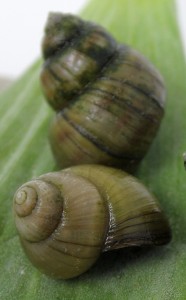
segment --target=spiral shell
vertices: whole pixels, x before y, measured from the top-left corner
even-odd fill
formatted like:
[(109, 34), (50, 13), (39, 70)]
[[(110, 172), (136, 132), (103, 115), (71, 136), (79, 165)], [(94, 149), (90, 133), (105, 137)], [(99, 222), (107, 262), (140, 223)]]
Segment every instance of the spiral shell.
[(120, 248), (132, 246), (161, 245), (169, 242), (171, 235), (169, 225), (156, 200), (137, 179), (119, 170), (103, 166), (89, 165), (83, 165), (70, 168), (62, 171), (50, 173), (41, 176), (37, 179), (30, 181), (19, 188), (14, 197), (14, 213), (16, 226), (20, 237), (21, 242), (26, 253), (33, 264), (46, 274), (53, 277), (67, 279), (80, 275), (91, 267), (98, 258), (102, 251), (107, 251)]
[(51, 126), (50, 137), (51, 147), (58, 164), (62, 168), (77, 164), (94, 163), (122, 167), (130, 171), (135, 169), (146, 153), (159, 127), (164, 112), (165, 90), (162, 77), (149, 61), (135, 50), (126, 45), (119, 44), (101, 27), (93, 23), (84, 21), (77, 17), (69, 14), (51, 13), (46, 26), (42, 47), (45, 61), (41, 73), (41, 80), (43, 92), (51, 106), (58, 112)]

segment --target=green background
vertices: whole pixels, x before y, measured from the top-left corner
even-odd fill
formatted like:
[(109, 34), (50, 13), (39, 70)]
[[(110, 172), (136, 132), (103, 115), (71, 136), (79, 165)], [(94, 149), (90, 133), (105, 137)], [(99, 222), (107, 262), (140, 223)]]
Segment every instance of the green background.
[(40, 89), (39, 76), (41, 61), (37, 61), (10, 89), (0, 95), (0, 220), (0, 299), (99, 299), (149, 299), (168, 299), (186, 299), (186, 187), (185, 183), (186, 175), (183, 165), (182, 155), (186, 148), (186, 116), (186, 67), (175, 14), (175, 3), (171, 0), (158, 0), (154, 1), (146, 0), (91, 0), (81, 15), (88, 20), (93, 20), (105, 26), (119, 41), (129, 44), (139, 50), (151, 60), (164, 76), (167, 89), (167, 98), (166, 113), (159, 132), (148, 154), (141, 165), (137, 175), (158, 198), (170, 221), (173, 233), (173, 238), (170, 244), (164, 247), (148, 249), (127, 249), (105, 254), (100, 258), (96, 265), (83, 275), (76, 279), (64, 281), (50, 279), (35, 269), (30, 263), (23, 252), (15, 228), (12, 213), (12, 200), (15, 190), (24, 182), (43, 173), (51, 171), (56, 169), (47, 140), (48, 129), (53, 113), (45, 102)]

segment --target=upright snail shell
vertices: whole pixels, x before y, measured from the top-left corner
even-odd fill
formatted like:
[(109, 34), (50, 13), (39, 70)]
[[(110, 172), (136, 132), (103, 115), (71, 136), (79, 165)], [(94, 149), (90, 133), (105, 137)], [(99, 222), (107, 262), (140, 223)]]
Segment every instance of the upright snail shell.
[(169, 225), (156, 200), (137, 179), (119, 170), (103, 166), (89, 165), (83, 165), (70, 168), (59, 172), (49, 173), (42, 176), (25, 184), (19, 188), (14, 197), (14, 211), (16, 226), (20, 236), (21, 243), (31, 262), (43, 272), (52, 277), (67, 279), (80, 275), (91, 267), (98, 258), (101, 252), (129, 246), (160, 245), (169, 242), (171, 235)]
[(84, 21), (74, 15), (55, 13), (49, 15), (42, 46), (45, 61), (41, 74), (41, 82), (44, 93), (49, 103), (58, 112), (51, 126), (50, 137), (51, 146), (55, 157), (60, 167), (64, 168), (72, 165), (88, 163), (98, 163), (106, 165), (123, 167), (127, 170), (134, 170), (146, 153), (159, 127), (164, 112), (165, 90), (162, 78), (152, 64), (136, 51), (125, 45), (118, 44), (112, 36), (104, 29), (96, 24)]

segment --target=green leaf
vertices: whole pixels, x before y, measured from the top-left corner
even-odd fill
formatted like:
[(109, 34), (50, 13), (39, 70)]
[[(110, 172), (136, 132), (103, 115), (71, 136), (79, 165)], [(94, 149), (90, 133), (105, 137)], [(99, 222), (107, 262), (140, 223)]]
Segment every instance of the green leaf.
[(186, 126), (185, 112), (186, 108), (186, 68), (175, 13), (175, 3), (171, 0), (158, 0), (154, 1), (144, 0), (92, 0), (81, 15), (87, 19), (96, 21), (110, 30), (119, 41), (129, 44), (139, 50), (151, 60), (159, 69), (164, 76), (168, 92), (166, 114), (159, 132), (147, 156), (141, 166), (138, 175), (141, 179), (158, 197), (170, 221), (173, 232), (173, 241), (168, 245), (160, 248), (131, 250), (121, 250), (116, 252), (104, 254), (93, 268), (83, 275), (76, 279), (65, 281), (53, 280), (40, 273), (30, 263), (23, 252), (15, 228), (12, 213), (12, 200), (15, 190), (26, 181), (45, 172), (54, 170), (55, 166), (48, 143), (47, 136), (48, 129), (53, 113), (44, 101), (39, 84), (39, 76), (41, 61), (36, 62), (11, 88), (0, 96), (0, 139), (1, 143), (0, 162), (0, 271), (0, 299), (46, 299), (137, 299), (158, 299), (186, 299), (186, 236), (185, 232), (186, 224), (186, 203), (185, 199), (186, 191), (186, 173), (183, 167), (182, 153), (186, 150), (186, 141), (184, 137)]

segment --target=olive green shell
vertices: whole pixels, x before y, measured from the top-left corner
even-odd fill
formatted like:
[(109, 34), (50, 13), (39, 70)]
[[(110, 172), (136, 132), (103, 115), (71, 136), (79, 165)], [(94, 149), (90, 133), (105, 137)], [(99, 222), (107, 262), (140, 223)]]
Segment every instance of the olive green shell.
[(28, 182), (19, 188), (14, 197), (14, 211), (15, 221), (22, 245), (31, 262), (43, 272), (52, 277), (65, 279), (77, 276), (89, 269), (95, 263), (102, 251), (106, 251), (124, 247), (154, 245), (161, 245), (170, 241), (171, 235), (169, 225), (157, 201), (137, 179), (119, 170), (99, 165), (84, 165), (74, 167), (57, 172), (45, 174), (34, 180)]
[(44, 93), (49, 103), (58, 112), (52, 124), (50, 132), (50, 140), (53, 153), (60, 167), (65, 167), (78, 164), (93, 163), (123, 167), (130, 171), (135, 169), (146, 153), (159, 127), (162, 118), (165, 98), (165, 90), (162, 78), (157, 70), (139, 53), (128, 46), (119, 44), (101, 27), (93, 23), (84, 21), (73, 15), (56, 13), (49, 15), (42, 46), (44, 59), (44, 63), (41, 74), (41, 82)]

